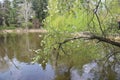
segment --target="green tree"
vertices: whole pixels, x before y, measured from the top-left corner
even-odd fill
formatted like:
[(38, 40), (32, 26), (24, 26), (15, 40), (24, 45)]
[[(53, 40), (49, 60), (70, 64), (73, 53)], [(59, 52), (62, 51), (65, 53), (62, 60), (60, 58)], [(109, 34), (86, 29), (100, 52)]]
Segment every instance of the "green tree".
[(10, 22), (9, 24), (10, 18), (10, 13), (11, 5), (10, 7), (11, 2), (8, 0), (4, 0), (2, 8), (2, 15), (4, 22), (3, 21), (4, 26), (9, 26)]
[[(48, 14), (50, 14), (46, 17), (45, 22), (46, 29), (48, 30), (48, 34), (44, 36), (43, 44), (41, 44), (45, 46), (44, 50), (44, 53), (49, 55), (50, 51), (52, 54), (54, 50), (58, 55), (63, 55), (65, 52), (69, 54), (72, 54), (75, 49), (79, 50), (79, 47), (76, 46), (84, 45), (80, 43), (85, 40), (80, 40), (78, 39), (84, 38), (89, 40), (93, 39), (92, 40), (96, 39), (99, 41), (104, 42), (109, 44), (105, 44), (106, 47), (106, 45), (111, 47), (111, 49), (113, 49), (113, 47), (110, 46), (110, 44), (118, 47), (120, 47), (120, 43), (115, 41), (108, 37), (110, 37), (114, 38), (113, 34), (114, 35), (119, 35), (119, 31), (116, 27), (118, 26), (117, 23), (116, 19), (114, 19), (114, 15), (119, 12), (114, 12), (115, 8), (112, 11), (110, 7), (110, 5), (114, 4), (115, 3), (111, 0), (110, 2), (107, 0), (104, 1), (100, 0), (61, 0), (63, 1), (57, 0), (49, 0), (48, 3)], [(101, 43), (97, 46), (104, 46), (103, 43)], [(118, 8), (119, 10), (119, 8), (116, 4), (116, 8)], [(115, 28), (110, 28), (110, 27), (114, 27)], [(87, 42), (83, 43), (86, 44), (86, 43)], [(116, 47), (114, 48), (116, 49), (117, 49)], [(110, 53), (109, 55), (111, 55)], [(109, 56), (108, 57), (109, 59)]]
[(19, 0), (14, 0), (10, 3), (12, 3), (11, 6), (10, 14), (11, 24), (17, 24), (18, 19), (17, 19), (19, 7), (18, 8), (17, 1)]
[(47, 14), (47, 10), (48, 0), (32, 0), (33, 10), (35, 10), (36, 17), (41, 21), (39, 22), (42, 22), (43, 18), (44, 20)]
[(29, 26), (28, 27), (29, 22), (29, 18), (30, 20), (33, 15), (34, 18), (34, 10), (32, 9), (32, 5), (31, 0), (17, 0), (17, 5), (15, 6), (18, 6), (17, 15), (17, 23), (21, 24), (21, 26), (27, 29)]

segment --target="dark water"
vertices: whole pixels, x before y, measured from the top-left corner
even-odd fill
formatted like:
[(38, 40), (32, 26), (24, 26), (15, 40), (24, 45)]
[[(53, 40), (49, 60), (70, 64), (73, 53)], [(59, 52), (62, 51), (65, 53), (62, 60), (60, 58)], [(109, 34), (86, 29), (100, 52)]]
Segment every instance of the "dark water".
[[(40, 43), (42, 39), (40, 33), (36, 33), (32, 34), (7, 34), (0, 36), (0, 80), (120, 80), (120, 76), (119, 78), (120, 72), (120, 65), (115, 63), (114, 70), (111, 67), (109, 70), (108, 66), (105, 72), (104, 72), (96, 61), (87, 59), (83, 59), (83, 57), (79, 57), (79, 54), (75, 54), (70, 57), (66, 56), (62, 58), (60, 58), (60, 62), (59, 60), (56, 66), (56, 61), (54, 55), (49, 59), (48, 63), (46, 63), (45, 67), (41, 66), (43, 65), (39, 63), (32, 64), (32, 59), (35, 55), (36, 54), (32, 51), (34, 50), (41, 49)], [(103, 75), (106, 73), (107, 73), (105, 76)]]

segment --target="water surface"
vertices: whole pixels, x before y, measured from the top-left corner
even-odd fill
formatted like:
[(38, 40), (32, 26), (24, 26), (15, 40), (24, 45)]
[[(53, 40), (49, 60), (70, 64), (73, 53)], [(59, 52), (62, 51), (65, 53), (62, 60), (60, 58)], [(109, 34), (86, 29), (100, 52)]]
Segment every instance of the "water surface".
[[(103, 77), (104, 73), (99, 65), (96, 60), (91, 60), (90, 61), (89, 56), (80, 57), (79, 51), (78, 53), (74, 53), (74, 55), (62, 57), (57, 61), (56, 60), (54, 55), (52, 56), (44, 66), (40, 63), (31, 63), (33, 58), (35, 55), (36, 54), (32, 51), (34, 50), (41, 49), (40, 43), (43, 37), (42, 38), (42, 34), (38, 33), (33, 33), (31, 34), (9, 34), (1, 35), (0, 38), (0, 80), (100, 80), (101, 76), (104, 78), (101, 80), (120, 80), (120, 76), (119, 78), (120, 72), (120, 65), (118, 64), (116, 64), (114, 69), (110, 68), (107, 68), (106, 71), (107, 74), (104, 76)], [(57, 63), (57, 65), (56, 66), (56, 61)]]

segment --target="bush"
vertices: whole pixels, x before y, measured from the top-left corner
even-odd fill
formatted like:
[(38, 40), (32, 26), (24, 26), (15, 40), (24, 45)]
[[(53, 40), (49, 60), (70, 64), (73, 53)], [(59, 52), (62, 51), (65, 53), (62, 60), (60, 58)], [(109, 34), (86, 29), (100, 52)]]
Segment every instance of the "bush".
[[(28, 29), (31, 29), (33, 25), (31, 22), (27, 22), (27, 25)], [(26, 23), (22, 23), (22, 28), (26, 28)]]
[(6, 27), (8, 26), (0, 26), (0, 30), (9, 29), (15, 29), (17, 27), (12, 26)]

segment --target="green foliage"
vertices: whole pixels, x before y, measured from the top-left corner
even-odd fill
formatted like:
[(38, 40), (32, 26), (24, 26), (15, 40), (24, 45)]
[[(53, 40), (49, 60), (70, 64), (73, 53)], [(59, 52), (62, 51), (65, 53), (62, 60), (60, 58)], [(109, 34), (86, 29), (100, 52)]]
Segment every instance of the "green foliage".
[(56, 6), (52, 6), (49, 11), (50, 11), (50, 16), (47, 17), (45, 23), (49, 31), (50, 30), (57, 31), (61, 32), (59, 31), (68, 32), (73, 32), (78, 31), (85, 30), (87, 25), (86, 26), (87, 19), (83, 17), (87, 16), (87, 15), (84, 11), (77, 8), (73, 8), (68, 11), (64, 12), (64, 14), (59, 11), (59, 9), (54, 9), (52, 8)]
[[(18, 5), (14, 2), (17, 0), (13, 0), (13, 4), (12, 2), (8, 0), (4, 0), (2, 4), (1, 2), (0, 11), (1, 9), (0, 16), (2, 19), (4, 16), (4, 20), (3, 24), (5, 22), (4, 26), (6, 26), (6, 23), (8, 27), (9, 25), (14, 23), (14, 25), (17, 21), (16, 22), (17, 18), (17, 11), (18, 7), (15, 5)], [(3, 7), (4, 7), (4, 8), (3, 9)]]
[[(61, 32), (59, 31), (68, 32), (77, 32), (89, 30), (90, 31), (101, 34), (102, 33), (101, 30), (105, 31), (108, 24), (104, 24), (110, 19), (107, 18), (106, 20), (106, 16), (103, 16), (107, 14), (103, 9), (104, 5), (101, 1), (100, 7), (100, 11), (99, 9), (97, 13), (96, 12), (97, 16), (95, 14), (94, 10), (96, 9), (97, 1), (96, 2), (95, 0), (96, 4), (93, 4), (94, 1), (88, 1), (90, 2), (79, 0), (66, 0), (68, 1), (62, 0), (50, 0), (48, 3), (48, 11), (49, 15), (50, 16), (46, 17), (45, 21), (45, 25), (49, 31), (56, 31)], [(107, 17), (111, 17), (111, 16), (109, 13)]]
[(26, 23), (27, 25), (27, 26), (29, 29), (33, 27), (33, 23), (29, 22), (25, 23), (22, 23), (22, 28), (26, 28)]
[(6, 30), (4, 29), (10, 30), (8, 29), (12, 30), (10, 29), (16, 29), (16, 27), (11, 25), (12, 26), (7, 27), (9, 26), (0, 26), (0, 30)]
[(17, 2), (19, 0), (14, 0), (10, 3), (12, 4), (10, 12), (10, 21), (11, 25), (12, 23), (16, 24), (18, 19), (17, 20), (18, 14), (18, 12), (19, 8)]
[[(101, 53), (102, 52), (98, 51), (102, 49), (98, 46), (97, 45), (93, 45), (94, 42), (89, 43), (91, 42), (86, 42), (78, 40), (76, 43), (76, 41), (68, 43), (66, 46), (65, 44), (66, 48), (64, 46), (65, 51), (70, 55), (63, 56), (62, 54), (62, 57), (60, 57), (59, 63), (62, 63), (63, 62), (67, 65), (77, 66), (78, 68), (82, 68), (82, 66), (86, 63), (88, 63), (92, 61), (93, 60), (100, 59), (101, 57)], [(68, 53), (72, 52), (71, 53), (71, 54)], [(68, 48), (67, 50), (65, 49)]]
[(120, 5), (120, 1), (118, 0), (112, 0), (109, 5), (110, 11), (112, 11), (112, 14), (117, 15), (119, 15), (120, 13), (120, 7), (119, 9)]
[[(103, 36), (103, 32), (106, 35), (113, 33), (117, 33), (117, 18), (113, 16), (114, 14), (115, 16), (114, 11), (110, 10), (110, 6), (109, 8), (107, 7), (111, 4), (106, 0), (106, 2), (103, 1), (99, 3), (99, 0), (94, 0), (89, 1), (85, 0), (49, 0), (48, 3), (48, 15), (45, 20), (44, 23), (45, 26), (48, 31), (48, 33), (44, 38), (42, 45), (44, 45), (44, 53), (49, 55), (50, 54), (55, 52), (53, 51), (56, 50), (55, 53), (61, 55), (61, 57), (65, 53), (69, 55), (76, 54), (78, 53), (80, 56), (80, 58), (85, 57), (89, 57), (90, 60), (100, 57), (100, 54), (102, 50), (100, 50), (101, 48), (101, 44), (96, 44), (96, 42), (94, 46), (94, 42), (88, 43), (81, 40), (72, 41), (63, 45), (62, 48), (63, 46), (64, 51), (61, 49), (59, 49), (59, 42), (62, 42), (68, 38), (72, 38), (74, 36), (70, 34), (72, 34), (76, 32), (87, 31), (89, 31), (97, 35)], [(115, 13), (117, 13), (116, 11)]]
[(36, 18), (38, 18), (42, 23), (43, 18), (44, 20), (47, 14), (47, 10), (48, 0), (32, 0), (32, 3), (33, 7), (32, 7), (34, 11), (35, 9)]
[[(71, 1), (67, 0), (68, 1), (62, 0), (49, 0), (48, 5), (48, 11), (49, 15), (50, 16), (46, 17), (44, 24), (45, 23), (46, 28), (49, 32), (49, 37), (55, 38), (53, 42), (54, 43), (50, 42), (52, 44), (53, 44), (57, 42), (63, 41), (64, 39), (68, 37), (69, 36), (64, 36), (69, 34), (71, 33), (83, 31), (88, 30), (88, 28), (91, 28), (91, 25), (93, 30), (94, 27), (95, 30), (99, 28), (98, 25), (99, 25), (96, 18), (93, 17), (93, 13), (92, 11), (88, 11), (83, 7), (81, 2), (78, 0), (69, 0)], [(91, 21), (91, 20), (95, 23), (93, 24), (91, 22)], [(96, 26), (93, 27), (92, 25), (94, 25)], [(47, 40), (45, 37), (45, 41)], [(87, 24), (91, 23), (90, 25)]]
[[(59, 61), (61, 61), (60, 64), (62, 61), (66, 64), (69, 65), (71, 65), (67, 62), (71, 61), (73, 65), (81, 64), (80, 66), (81, 68), (83, 64), (93, 60), (96, 59), (100, 59), (102, 57), (101, 54), (102, 49), (100, 45), (102, 44), (95, 45), (97, 44), (94, 41), (92, 42), (93, 41), (89, 42), (90, 41), (86, 42), (83, 40), (79, 40), (71, 41), (67, 43), (62, 45), (62, 48), (59, 49), (59, 44), (56, 43), (62, 42), (66, 39), (71, 37), (72, 36), (68, 33), (59, 33), (55, 32), (53, 33), (52, 33), (48, 35), (45, 36), (41, 44), (41, 46), (44, 46), (44, 48), (40, 54), (40, 55), (37, 56), (37, 57), (42, 55), (46, 55), (47, 57), (51, 57), (49, 56), (54, 55), (54, 56), (56, 59), (58, 54), (59, 54), (58, 59), (60, 58), (60, 60)], [(41, 60), (40, 56), (39, 59)], [(64, 62), (63, 60), (65, 60)], [(58, 63), (59, 65), (59, 63), (58, 61)], [(43, 56), (42, 57), (43, 59)]]
[[(83, 31), (90, 30), (94, 30), (94, 31), (99, 33), (101, 32), (99, 28), (99, 23), (97, 19), (93, 14), (93, 12), (83, 7), (87, 7), (87, 5), (85, 5), (83, 6), (84, 3), (78, 0), (66, 0), (68, 1), (62, 0), (49, 0), (48, 5), (48, 10), (49, 16), (47, 16), (44, 22), (45, 26), (48, 31), (48, 33), (44, 38), (42, 42), (42, 45), (45, 47), (43, 51), (44, 51), (43, 53), (50, 55), (52, 53), (54, 53), (54, 49), (58, 50), (55, 53), (56, 55), (58, 51), (59, 53), (59, 55), (64, 55), (64, 53), (71, 55), (71, 54), (76, 53), (81, 54), (81, 57), (83, 57), (83, 55), (87, 57), (91, 57), (91, 59), (96, 58), (98, 54), (95, 53), (98, 53), (96, 49), (98, 49), (99, 48), (94, 45), (91, 48), (88, 44), (90, 43), (86, 43), (83, 41), (79, 40), (67, 43), (68, 44), (63, 44), (62, 48), (63, 46), (64, 51), (61, 50), (63, 49), (59, 49), (59, 42), (63, 42), (64, 40), (68, 38), (72, 38), (73, 35), (70, 35), (73, 33)], [(87, 52), (86, 50), (86, 46), (88, 50)], [(85, 45), (83, 46), (81, 48), (81, 45)]]

